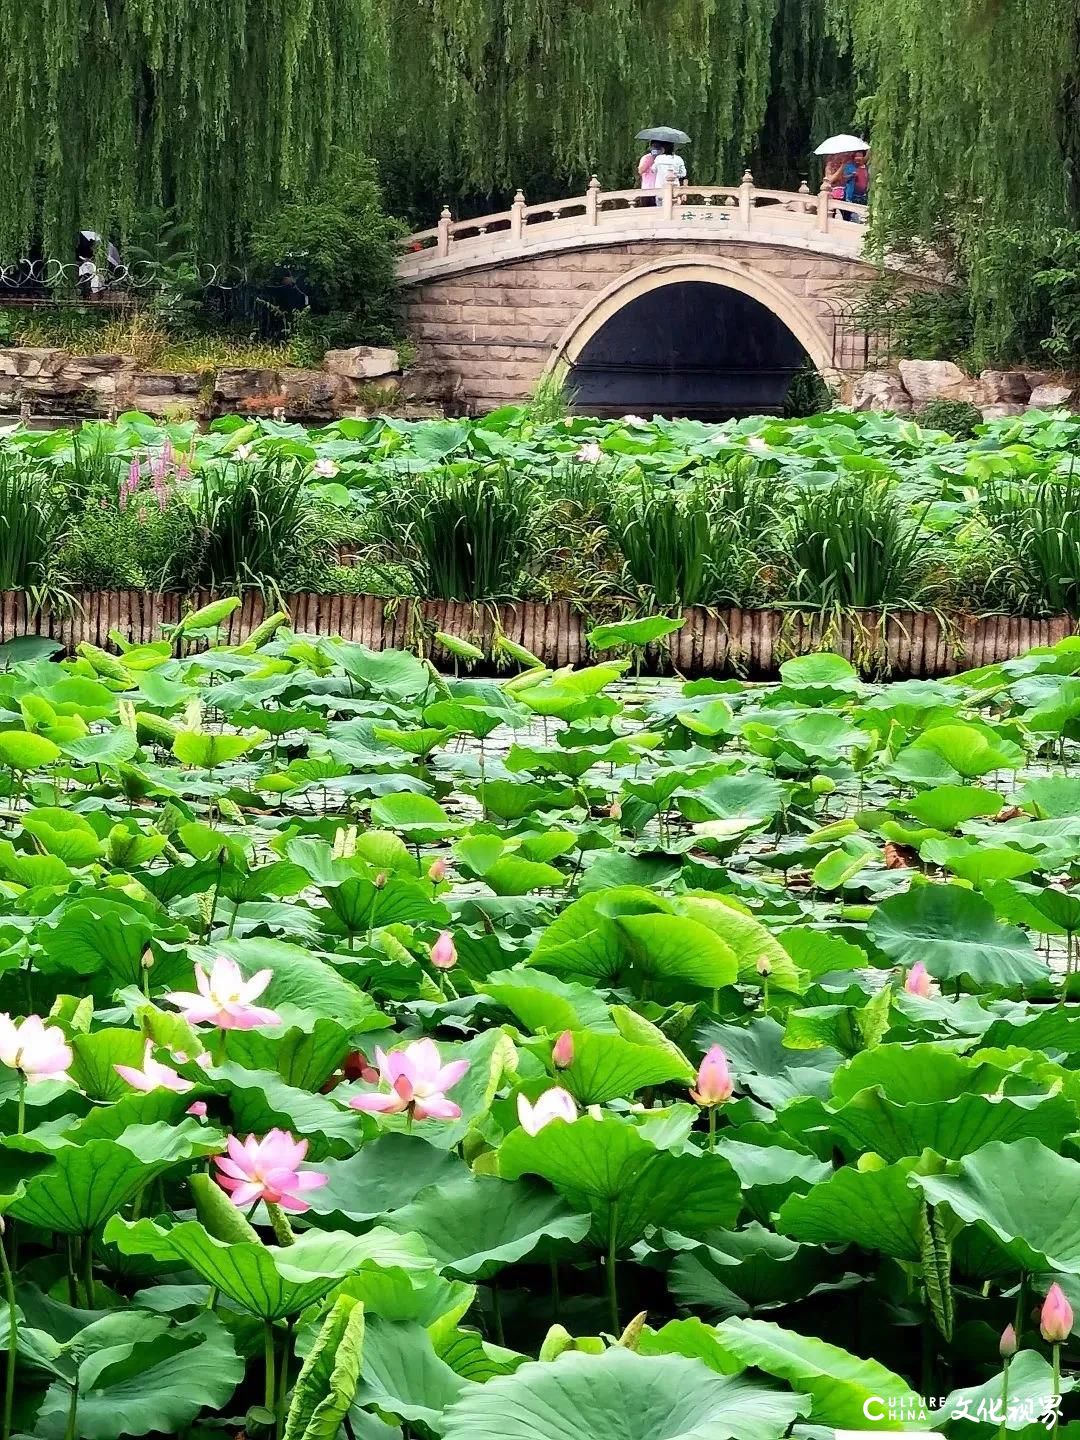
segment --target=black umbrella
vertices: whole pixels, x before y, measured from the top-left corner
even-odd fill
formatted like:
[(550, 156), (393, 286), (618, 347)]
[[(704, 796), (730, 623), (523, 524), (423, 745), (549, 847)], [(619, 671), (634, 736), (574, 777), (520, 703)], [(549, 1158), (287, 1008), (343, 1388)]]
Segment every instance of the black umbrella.
[(685, 145), (691, 143), (690, 138), (685, 132), (675, 128), (663, 126), (644, 129), (636, 134), (635, 138), (639, 140)]

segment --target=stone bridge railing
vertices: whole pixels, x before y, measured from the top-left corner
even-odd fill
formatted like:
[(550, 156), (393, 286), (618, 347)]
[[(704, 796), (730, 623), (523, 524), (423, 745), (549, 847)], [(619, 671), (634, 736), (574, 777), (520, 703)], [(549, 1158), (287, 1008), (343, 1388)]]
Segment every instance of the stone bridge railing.
[(832, 199), (825, 185), (815, 196), (804, 182), (797, 192), (757, 188), (748, 170), (739, 186), (665, 186), (660, 192), (636, 189), (604, 191), (594, 175), (584, 196), (530, 205), (519, 189), (508, 211), (457, 222), (445, 206), (437, 226), (408, 236), (399, 266), (400, 277), (406, 284), (451, 271), (540, 251), (586, 244), (620, 243), (637, 238), (726, 239), (797, 245), (848, 258), (860, 255), (865, 234), (866, 207)]

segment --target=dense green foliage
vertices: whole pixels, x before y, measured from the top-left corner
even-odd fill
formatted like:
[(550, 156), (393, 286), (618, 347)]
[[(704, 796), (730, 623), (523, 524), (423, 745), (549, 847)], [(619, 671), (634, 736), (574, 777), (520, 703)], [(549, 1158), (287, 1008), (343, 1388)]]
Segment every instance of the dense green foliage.
[[(33, 635), (0, 646), (0, 1174), (4, 1436), (75, 1440), (438, 1436), (448, 1440), (689, 1440), (780, 1440), (863, 1426), (868, 1396), (917, 1408), (883, 1429), (934, 1423), (953, 1440), (978, 1440), (997, 1426), (1007, 1387), (1018, 1431), (1062, 1398), (1065, 1424), (1076, 1415), (1071, 1313), (1048, 1338), (1040, 1308), (1053, 1282), (1080, 1305), (1077, 992), (1080, 850), (1078, 641), (945, 682), (870, 687), (836, 654), (791, 659), (771, 687), (701, 681), (646, 690), (621, 681), (627, 661), (492, 680), (444, 677), (415, 655), (292, 633), (281, 614), (238, 648), (215, 643), (235, 599), (193, 614), (161, 642), (59, 660)], [(595, 632), (597, 646), (640, 646), (672, 627), (653, 616)], [(1009, 1324), (1016, 1352), (1003, 1375), (998, 1338)], [(924, 1417), (914, 1397), (943, 1397)]]
[(301, 196), (325, 175), (335, 145), (350, 154), (376, 153), (398, 209), (432, 220), (441, 199), (475, 204), (523, 185), (538, 198), (581, 187), (594, 170), (608, 186), (633, 179), (636, 129), (659, 120), (677, 123), (694, 136), (690, 157), (694, 178), (730, 182), (749, 160), (765, 184), (788, 184), (807, 172), (814, 143), (827, 132), (863, 126), (873, 131), (876, 232), (891, 243), (935, 241), (947, 221), (969, 250), (984, 225), (1010, 225), (1030, 233), (1075, 214), (1069, 178), (1076, 154), (1077, 0), (619, 0), (598, 7), (573, 0), (463, 0), (433, 5), (424, 0), (317, 0), (303, 6), (121, 0), (100, 17), (80, 3), (57, 9), (40, 0), (4, 0), (0, 87), (0, 253), (13, 254), (40, 233), (53, 253), (66, 254), (79, 227), (128, 229), (139, 207), (175, 204), (193, 227), (200, 254), (231, 254), (283, 195)]
[(0, 254), (7, 260), (23, 255), (27, 244), (40, 239), (49, 255), (69, 259), (79, 229), (129, 230), (139, 210), (153, 204), (176, 205), (193, 228), (197, 251), (215, 262), (236, 251), (249, 226), (291, 189), (303, 190), (326, 170), (335, 143), (350, 144), (370, 124), (385, 56), (384, 6), (372, 0), (268, 0), (120, 0), (106, 7), (35, 0), (4, 0), (0, 14)]
[[(193, 422), (162, 425), (136, 413), (73, 432), (10, 432), (0, 444), (14, 498), (7, 508), (9, 530), (33, 518), (39, 548), (11, 584), (53, 593), (80, 588), (261, 587), (265, 592), (305, 590), (462, 600), (568, 599), (592, 615), (691, 605), (794, 608), (810, 611), (904, 608), (1045, 615), (1080, 612), (1080, 503), (1073, 473), (1080, 418), (1039, 412), (984, 424), (970, 405), (929, 408), (919, 422), (835, 410), (799, 421), (757, 417), (724, 427), (680, 420), (535, 419), (530, 408), (507, 407), (477, 421), (340, 420), (316, 431), (283, 422), (222, 418), (201, 434)], [(38, 524), (39, 506), (47, 501), (52, 519)]]

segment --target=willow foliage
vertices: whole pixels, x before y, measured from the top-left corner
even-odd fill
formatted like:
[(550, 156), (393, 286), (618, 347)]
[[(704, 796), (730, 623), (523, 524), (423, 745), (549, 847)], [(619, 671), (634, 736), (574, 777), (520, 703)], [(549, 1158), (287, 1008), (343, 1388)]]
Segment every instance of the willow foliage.
[(1079, 0), (850, 0), (856, 74), (865, 97), (863, 112), (872, 130), (875, 212), (879, 231), (892, 243), (909, 237), (932, 239), (943, 224), (951, 226), (978, 251), (980, 232), (996, 224), (1036, 226), (1063, 222), (1069, 216), (1071, 160), (1080, 134), (1075, 110)]
[[(607, 185), (636, 183), (634, 132), (647, 124), (676, 123), (693, 134), (691, 161), (695, 176), (730, 175), (750, 156), (763, 123), (771, 85), (774, 24), (787, 0), (607, 0), (602, 4), (571, 0), (387, 0), (393, 15), (393, 76), (384, 131), (413, 168), (450, 192), (488, 193), (528, 182), (534, 176), (582, 183), (595, 171)], [(808, 0), (808, 9), (817, 10), (821, 0)]]
[(0, 0), (0, 254), (11, 258), (32, 242), (63, 258), (71, 253), (74, 236), (81, 227), (122, 233), (137, 208), (155, 203), (175, 204), (192, 224), (200, 249), (215, 259), (231, 252), (248, 225), (286, 187), (308, 183), (325, 168), (332, 144), (360, 146), (369, 131), (385, 70), (384, 7), (379, 0)]

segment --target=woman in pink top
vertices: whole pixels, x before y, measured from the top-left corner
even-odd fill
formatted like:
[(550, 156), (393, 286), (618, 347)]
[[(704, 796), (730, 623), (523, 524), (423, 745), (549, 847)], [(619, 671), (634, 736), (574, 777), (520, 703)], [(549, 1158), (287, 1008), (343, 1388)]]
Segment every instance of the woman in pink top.
[(660, 152), (660, 146), (655, 141), (640, 159), (638, 169), (642, 190), (654, 190), (656, 182), (654, 168), (655, 159)]

